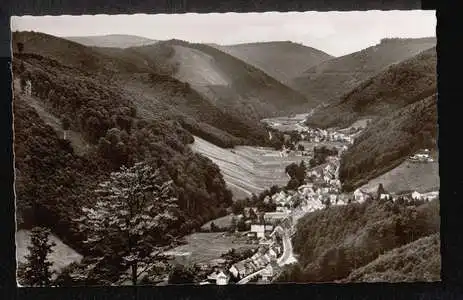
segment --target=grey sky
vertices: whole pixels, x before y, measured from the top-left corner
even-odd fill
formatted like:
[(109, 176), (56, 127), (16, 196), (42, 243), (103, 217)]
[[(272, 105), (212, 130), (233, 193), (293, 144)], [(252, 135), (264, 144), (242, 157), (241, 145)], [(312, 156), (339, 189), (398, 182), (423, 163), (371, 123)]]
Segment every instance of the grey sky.
[(436, 22), (435, 11), (415, 11), (364, 11), (342, 12), (290, 12), (286, 13), (274, 12), (263, 13), (189, 14), (166, 14), (148, 15), (144, 14), (128, 15), (41, 16), (37, 17), (33, 16), (12, 17), (11, 25), (12, 30), (34, 30), (58, 36), (80, 36), (114, 34), (128, 34), (141, 36), (158, 40), (165, 40), (174, 38), (194, 42), (225, 44), (234, 44), (250, 42), (275, 41), (292, 41), (316, 48), (336, 56), (348, 54), (378, 43), (381, 38), (388, 37), (424, 37), (435, 36), (435, 30)]

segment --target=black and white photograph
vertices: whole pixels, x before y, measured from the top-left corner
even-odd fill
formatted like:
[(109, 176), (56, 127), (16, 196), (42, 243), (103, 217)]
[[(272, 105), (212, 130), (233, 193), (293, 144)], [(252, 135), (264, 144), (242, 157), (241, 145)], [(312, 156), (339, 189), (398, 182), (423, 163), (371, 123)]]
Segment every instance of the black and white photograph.
[(17, 285), (21, 287), (212, 285), (275, 284), (279, 283), (430, 282), (441, 281), (440, 223), (436, 53), (436, 12), (431, 10), (377, 11), (279, 12), (245, 13), (23, 16), (11, 16), (11, 32), (15, 184)]

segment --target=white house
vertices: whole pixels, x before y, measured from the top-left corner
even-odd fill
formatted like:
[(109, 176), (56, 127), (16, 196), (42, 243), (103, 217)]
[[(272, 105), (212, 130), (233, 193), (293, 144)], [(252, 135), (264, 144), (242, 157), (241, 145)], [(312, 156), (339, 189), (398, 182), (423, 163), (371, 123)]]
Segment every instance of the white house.
[(439, 191), (433, 191), (431, 192), (425, 193), (421, 195), (424, 198), (428, 199), (429, 201), (437, 199), (439, 196)]
[(330, 194), (330, 201), (332, 204), (338, 202), (336, 201), (337, 199), (337, 195), (335, 194)]
[(422, 196), (419, 192), (415, 191), (411, 194), (412, 199), (419, 200), (423, 197)]
[(380, 200), (387, 200), (391, 197), (390, 196), (389, 194), (380, 194)]
[(255, 232), (258, 238), (262, 238), (265, 237), (265, 225), (261, 225), (253, 224), (252, 223), (250, 232)]
[(365, 200), (366, 196), (364, 192), (359, 189), (356, 189), (354, 192), (354, 197), (355, 201), (359, 202), (363, 202)]

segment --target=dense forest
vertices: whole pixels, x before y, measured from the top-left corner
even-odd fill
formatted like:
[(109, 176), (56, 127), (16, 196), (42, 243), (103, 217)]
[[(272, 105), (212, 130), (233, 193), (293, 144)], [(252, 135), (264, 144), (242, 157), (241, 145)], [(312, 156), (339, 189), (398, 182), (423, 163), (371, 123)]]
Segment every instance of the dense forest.
[(398, 110), (385, 117), (376, 120), (357, 138), (354, 143), (341, 157), (340, 174), (340, 179), (343, 184), (343, 189), (350, 191), (365, 183), (369, 180), (378, 176), (390, 170), (400, 164), (410, 155), (414, 154), (417, 150), (426, 148), (437, 150), (437, 95), (434, 95)]
[[(75, 69), (38, 55), (18, 53), (15, 57), (13, 69), (15, 77), (29, 79), (32, 83), (32, 98), (21, 94), (15, 91), (14, 112), (17, 210), (19, 228), (31, 228), (38, 225), (48, 227), (65, 242), (84, 255), (91, 254), (82, 242), (84, 238), (73, 220), (79, 217), (83, 205), (91, 206), (95, 197), (93, 193), (97, 184), (107, 179), (110, 173), (125, 165), (129, 166), (139, 161), (145, 161), (160, 171), (166, 180), (172, 180), (176, 192), (181, 213), (176, 224), (172, 225), (171, 235), (181, 236), (201, 226), (204, 222), (225, 214), (225, 209), (232, 204), (232, 193), (227, 189), (219, 168), (208, 159), (191, 151), (188, 146), (194, 139), (176, 120), (145, 120), (139, 117), (134, 106), (117, 88), (108, 83), (102, 84), (97, 76), (90, 77)], [(53, 128), (46, 124), (28, 103), (34, 97), (44, 109), (67, 124), (71, 130), (79, 132), (90, 147), (84, 156), (77, 156), (70, 142), (62, 138)]]
[(440, 241), (440, 234), (438, 233), (422, 238), (396, 249), (391, 250), (365, 266), (355, 270), (343, 281), (348, 282), (402, 282), (431, 281), (439, 281), (441, 268)]
[[(287, 269), (280, 277), (279, 281), (312, 282), (321, 282), (341, 280), (348, 277), (350, 273), (359, 268), (366, 265), (391, 250), (439, 232), (440, 225), (439, 200), (425, 203), (418, 201), (412, 204), (401, 201), (394, 202), (387, 200), (369, 200), (363, 203), (354, 203), (344, 206), (332, 206), (322, 210), (313, 212), (303, 217), (297, 224), (297, 232), (293, 239), (294, 250), (299, 256), (299, 263)], [(407, 272), (414, 275), (421, 267), (412, 265)], [(438, 278), (440, 274), (432, 274), (433, 278)], [(439, 252), (432, 254), (436, 257)]]
[(361, 117), (384, 116), (391, 112), (423, 99), (434, 94), (437, 88), (436, 65), (437, 58), (435, 46), (411, 58), (391, 66), (376, 75), (365, 80), (340, 98), (340, 101), (317, 111), (306, 121), (307, 125), (323, 128), (339, 126), (340, 127), (346, 127), (353, 123)]

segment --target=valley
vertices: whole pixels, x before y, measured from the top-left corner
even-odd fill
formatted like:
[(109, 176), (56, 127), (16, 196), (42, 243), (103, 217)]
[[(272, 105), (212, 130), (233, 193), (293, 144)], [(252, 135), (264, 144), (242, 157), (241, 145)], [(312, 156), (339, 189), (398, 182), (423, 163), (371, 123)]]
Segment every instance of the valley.
[[(435, 63), (435, 39), (383, 39), (380, 44), (346, 56), (336, 58), (314, 48), (280, 42), (220, 46), (175, 40), (159, 41), (134, 36), (82, 37), (67, 40), (36, 32), (13, 33), (15, 57), (13, 62), (14, 88), (16, 182), (19, 262), (23, 265), (30, 230), (37, 226), (50, 228), (53, 233), (49, 238), (59, 244), (51, 255), (54, 271), (72, 265), (60, 277), (59, 283), (95, 285), (118, 282), (125, 276), (124, 284), (146, 282), (154, 284), (185, 283), (205, 284), (339, 281), (348, 278), (363, 278), (384, 262), (378, 256), (391, 250), (390, 261), (403, 259), (403, 249), (423, 247), (420, 243), (436, 245), (429, 237), (438, 232), (439, 187)], [(101, 207), (108, 199), (101, 188), (112, 184), (118, 185), (106, 191), (119, 206)], [(149, 268), (137, 276), (142, 261), (140, 254)], [(110, 221), (105, 223), (93, 214), (95, 210)], [(141, 181), (133, 181), (134, 176), (147, 176), (146, 183)], [(282, 52), (294, 53), (294, 57), (286, 59)], [(148, 201), (145, 207), (134, 201)], [(102, 235), (91, 230), (102, 230), (107, 230)], [(136, 215), (135, 209), (147, 209)], [(84, 222), (96, 222), (93, 227)]]

